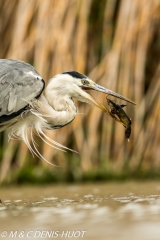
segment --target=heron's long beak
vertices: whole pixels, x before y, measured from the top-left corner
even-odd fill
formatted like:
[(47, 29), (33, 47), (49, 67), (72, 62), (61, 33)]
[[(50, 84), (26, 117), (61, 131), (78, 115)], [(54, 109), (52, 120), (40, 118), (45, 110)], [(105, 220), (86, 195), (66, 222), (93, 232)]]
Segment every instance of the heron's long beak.
[(135, 105), (137, 104), (135, 103), (131, 100), (121, 95), (110, 90), (99, 85), (95, 83), (93, 83), (93, 85), (89, 88), (100, 92), (102, 92), (106, 94), (110, 95), (123, 100), (131, 103)]
[[(136, 105), (136, 103), (135, 103), (129, 99), (125, 97), (124, 97), (121, 95), (112, 91), (97, 84), (93, 82), (89, 82), (91, 83), (87, 86), (83, 86), (82, 89), (85, 90), (94, 90), (105, 93), (105, 94), (113, 96)], [(104, 105), (99, 102), (94, 98), (93, 97), (93, 96), (87, 93), (85, 94), (88, 94), (84, 96), (86, 100), (85, 101), (101, 109), (105, 112), (111, 117), (113, 118), (118, 122), (123, 125), (123, 123), (108, 110)], [(79, 100), (83, 101), (82, 99)]]

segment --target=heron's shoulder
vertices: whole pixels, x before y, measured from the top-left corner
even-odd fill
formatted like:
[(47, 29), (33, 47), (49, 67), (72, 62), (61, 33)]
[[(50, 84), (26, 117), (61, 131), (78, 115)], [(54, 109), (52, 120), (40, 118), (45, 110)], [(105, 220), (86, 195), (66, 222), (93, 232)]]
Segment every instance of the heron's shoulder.
[(11, 72), (19, 72), (21, 74), (23, 72), (33, 72), (33, 74), (35, 74), (39, 76), (40, 76), (40, 75), (32, 65), (28, 63), (24, 62), (20, 60), (10, 59), (0, 59), (0, 72), (2, 73), (6, 71), (6, 72), (10, 71)]
[(4, 117), (4, 121), (7, 121), (7, 119), (11, 119), (20, 114), (28, 104), (28, 102), (32, 101), (34, 99), (39, 97), (42, 93), (44, 89), (45, 85), (45, 83), (43, 79), (37, 72), (34, 68), (34, 67), (27, 63), (18, 60), (6, 59), (1, 59), (0, 62), (0, 117), (2, 122), (2, 116)]
[(36, 70), (33, 66), (28, 63), (19, 60), (9, 59), (0, 59), (0, 83), (11, 82), (13, 83), (26, 82), (26, 79), (28, 84), (29, 84), (33, 82), (33, 84), (35, 80), (41, 80), (43, 83), (44, 86), (44, 82), (41, 76)]

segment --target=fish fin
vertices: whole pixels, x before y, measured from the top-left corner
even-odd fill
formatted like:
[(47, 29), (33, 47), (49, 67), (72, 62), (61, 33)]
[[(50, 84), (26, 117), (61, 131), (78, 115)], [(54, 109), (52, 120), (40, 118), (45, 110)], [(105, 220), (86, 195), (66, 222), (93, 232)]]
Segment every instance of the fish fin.
[(126, 106), (128, 106), (123, 104), (119, 106), (122, 108), (125, 107)]

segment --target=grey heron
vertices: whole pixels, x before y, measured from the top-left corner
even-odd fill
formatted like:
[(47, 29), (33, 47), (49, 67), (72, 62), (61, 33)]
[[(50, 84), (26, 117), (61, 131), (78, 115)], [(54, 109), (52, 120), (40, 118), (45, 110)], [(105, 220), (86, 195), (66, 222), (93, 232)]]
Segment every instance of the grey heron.
[[(97, 107), (105, 111), (105, 107), (92, 97), (86, 90), (94, 90), (111, 95), (129, 102), (134, 103), (130, 100), (112, 91), (97, 84), (83, 74), (74, 71), (64, 72), (53, 77), (49, 81), (46, 87), (43, 79), (33, 66), (20, 60), (6, 59), (1, 59), (0, 62), (0, 132), (6, 129), (10, 129), (9, 138), (15, 137), (20, 138), (26, 143), (31, 152), (41, 158), (43, 157), (36, 148), (33, 136), (33, 129), (41, 139), (50, 145), (59, 148), (67, 149), (67, 148), (49, 138), (44, 131), (46, 129), (55, 129), (63, 127), (73, 121), (78, 111), (77, 107), (73, 99), (88, 103)], [(29, 140), (29, 139), (31, 139), (32, 145)]]

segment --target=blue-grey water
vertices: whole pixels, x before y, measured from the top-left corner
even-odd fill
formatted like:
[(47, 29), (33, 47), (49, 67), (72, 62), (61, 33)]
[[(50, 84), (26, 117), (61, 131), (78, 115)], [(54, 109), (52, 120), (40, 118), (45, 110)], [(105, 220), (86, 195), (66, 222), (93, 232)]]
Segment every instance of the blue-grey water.
[(0, 205), (0, 239), (69, 239), (102, 240), (106, 239), (111, 240), (160, 240), (160, 182), (127, 182), (125, 183), (104, 183), (98, 184), (64, 185), (36, 186), (28, 186), (0, 188), (0, 198), (2, 202)]

